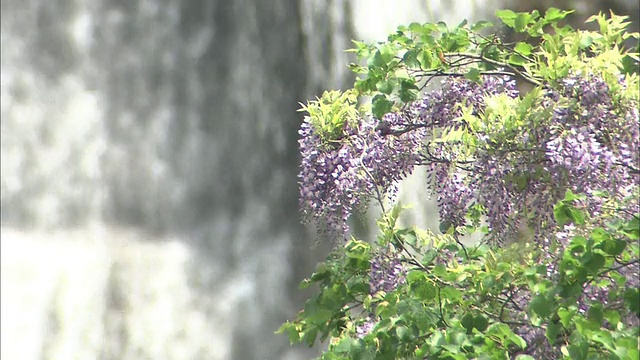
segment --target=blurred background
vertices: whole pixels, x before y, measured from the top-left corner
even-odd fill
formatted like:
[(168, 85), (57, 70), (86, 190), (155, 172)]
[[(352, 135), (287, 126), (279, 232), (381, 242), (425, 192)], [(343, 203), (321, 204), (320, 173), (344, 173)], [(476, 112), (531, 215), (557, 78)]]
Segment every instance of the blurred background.
[[(297, 200), (297, 130), (302, 119), (297, 103), (320, 94), (324, 89), (349, 87), (354, 80), (348, 73), (350, 39), (382, 40), (402, 22), (445, 21), (454, 25), (463, 20), (491, 19), (495, 9), (576, 8), (575, 24), (602, 8), (633, 15), (637, 32), (638, 1), (380, 0), (184, 0), (1, 0), (1, 356), (3, 360), (61, 359), (262, 359), (310, 359), (320, 350), (289, 346), (286, 337), (273, 335), (281, 323), (296, 315), (308, 293), (297, 290), (297, 285), (329, 251), (328, 245), (313, 246), (316, 235), (299, 224)], [(420, 177), (411, 178), (403, 187), (411, 202), (427, 199)], [(438, 221), (432, 203), (413, 213), (415, 221), (429, 227)]]

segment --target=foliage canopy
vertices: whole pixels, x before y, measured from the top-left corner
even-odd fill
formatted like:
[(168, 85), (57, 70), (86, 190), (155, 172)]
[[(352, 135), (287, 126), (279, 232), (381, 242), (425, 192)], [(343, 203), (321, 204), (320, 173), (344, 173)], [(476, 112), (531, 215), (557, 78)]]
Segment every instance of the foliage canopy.
[[(486, 20), (469, 26), (466, 21), (452, 28), (441, 22), (402, 26), (383, 43), (354, 42), (354, 51), (363, 63), (349, 66), (359, 77), (349, 92), (330, 92), (302, 107), (308, 114), (301, 128), (300, 203), (304, 221), (316, 223), (326, 235), (343, 240), (302, 286), (318, 285), (319, 289), (296, 318), (278, 329), (294, 343), (330, 342), (321, 359), (625, 359), (638, 358), (639, 278), (640, 125), (638, 118), (638, 54), (625, 49), (623, 43), (639, 34), (627, 32), (625, 17), (597, 14), (587, 21), (598, 23), (599, 31), (576, 30), (560, 22), (571, 12), (552, 8), (543, 13), (501, 10), (495, 15), (524, 40), (509, 43), (494, 35), (494, 25)], [(397, 225), (404, 207), (385, 208), (385, 197), (393, 198), (397, 183), (418, 166), (426, 167), (431, 178), (428, 185), (438, 200), (441, 232)], [(364, 209), (372, 199), (383, 209), (377, 238), (366, 242), (349, 236), (349, 214)], [(481, 242), (465, 246), (460, 237), (480, 232)], [(372, 103), (356, 108), (356, 96), (369, 96)], [(516, 80), (532, 87), (526, 94), (518, 91)], [(438, 89), (428, 86), (436, 78), (444, 79)]]

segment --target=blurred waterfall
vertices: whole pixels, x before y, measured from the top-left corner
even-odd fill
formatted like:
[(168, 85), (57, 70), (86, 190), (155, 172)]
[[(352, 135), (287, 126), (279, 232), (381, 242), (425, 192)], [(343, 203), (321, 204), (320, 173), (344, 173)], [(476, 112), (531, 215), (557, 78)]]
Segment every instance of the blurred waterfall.
[[(443, 20), (452, 23), (489, 16), (502, 0), (459, 1), (305, 0), (188, 0), (86, 1), (2, 0), (1, 5), (1, 225), (1, 357), (7, 360), (64, 359), (240, 359), (306, 359), (319, 350), (288, 346), (287, 339), (272, 333), (301, 307), (305, 294), (296, 289), (300, 280), (309, 274), (328, 249), (321, 246), (311, 249), (315, 237), (299, 225), (297, 207), (297, 154), (298, 102), (319, 94), (323, 89), (347, 87), (351, 81), (346, 69), (350, 39), (381, 40), (401, 22)], [(433, 206), (415, 221), (433, 223)], [(411, 188), (424, 188), (418, 180), (408, 180)]]
[[(324, 249), (309, 250), (313, 240), (298, 223), (296, 187), (298, 103), (320, 88), (340, 86), (346, 81), (344, 60), (338, 49), (346, 48), (351, 37), (345, 2), (335, 1), (321, 5), (293, 0), (261, 1), (90, 1), (64, 0), (55, 2), (2, 0), (2, 160), (2, 359), (278, 359), (305, 351), (287, 348), (287, 339), (272, 334), (300, 305), (301, 296), (294, 287), (311, 270)], [(316, 80), (308, 76), (316, 71), (331, 75)]]
[(278, 326), (297, 312), (304, 294), (297, 291), (297, 283), (312, 270), (327, 248), (310, 249), (313, 239), (299, 223), (297, 208), (297, 154), (298, 102), (328, 87), (344, 87), (347, 81), (345, 52), (352, 34), (349, 4), (345, 1), (175, 1), (30, 1), (2, 0), (1, 28), (2, 252), (2, 359), (268, 359), (309, 357), (316, 351), (288, 347), (286, 337), (273, 335)]

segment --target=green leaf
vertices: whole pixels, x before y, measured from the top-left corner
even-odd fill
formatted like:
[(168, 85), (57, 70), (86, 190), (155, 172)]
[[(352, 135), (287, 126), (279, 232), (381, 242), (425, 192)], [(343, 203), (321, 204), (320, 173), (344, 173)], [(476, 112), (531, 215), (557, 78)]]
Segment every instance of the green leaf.
[(511, 10), (506, 9), (504, 10), (500, 10), (496, 11), (496, 16), (501, 19), (504, 24), (508, 26), (513, 28), (517, 14)]
[(620, 286), (625, 284), (627, 282), (627, 278), (622, 274), (621, 274), (618, 272), (610, 272), (609, 275), (616, 285), (616, 286)]
[(412, 68), (419, 68), (420, 64), (418, 60), (418, 51), (416, 50), (410, 50), (405, 53), (403, 57), (403, 61), (407, 67)]
[(318, 334), (318, 329), (317, 327), (313, 327), (311, 328), (310, 328), (304, 332), (302, 337), (302, 341), (308, 345), (311, 346), (314, 344)]
[(478, 331), (483, 332), (487, 329), (489, 323), (486, 317), (480, 314), (474, 318), (474, 326)]
[(382, 119), (384, 115), (390, 112), (393, 106), (393, 102), (389, 100), (385, 95), (379, 94), (374, 97), (372, 101), (372, 111), (374, 116), (379, 119)]
[(531, 266), (533, 267), (529, 267), (524, 270), (524, 275), (527, 276), (532, 276), (537, 274), (538, 272), (537, 266)]
[(367, 73), (367, 69), (364, 67), (354, 63), (350, 63), (348, 66), (351, 71), (357, 74), (362, 74)]
[(636, 216), (623, 225), (622, 232), (630, 239), (636, 241), (640, 238), (640, 219)]
[(574, 224), (579, 225), (584, 224), (585, 220), (584, 212), (575, 208), (570, 208), (570, 217), (572, 220)]
[(630, 288), (625, 291), (623, 296), (625, 305), (635, 314), (640, 317), (640, 294), (638, 288)]
[(424, 31), (424, 29), (421, 24), (420, 24), (416, 22), (411, 22), (413, 23), (409, 24), (409, 32), (410, 30), (413, 34), (414, 35), (422, 34)]
[(436, 28), (439, 32), (443, 33), (447, 33), (449, 32), (447, 24), (443, 21), (440, 21), (436, 23)]
[(361, 278), (355, 277), (346, 282), (347, 287), (349, 294), (353, 295), (353, 296), (366, 294), (369, 293), (369, 285), (368, 281), (365, 281)]
[(418, 88), (415, 84), (415, 81), (412, 79), (402, 79), (399, 94), (401, 101), (406, 103), (411, 102), (416, 100), (419, 94)]
[(436, 288), (431, 283), (424, 281), (426, 282), (416, 282), (412, 284), (410, 288), (418, 299), (425, 301), (429, 301), (435, 298), (437, 294)]
[(358, 342), (352, 351), (352, 357), (350, 357), (354, 360), (372, 360), (376, 359), (376, 351), (374, 348), (368, 347), (365, 348), (361, 343), (362, 342)]
[(402, 46), (406, 46), (413, 43), (412, 39), (408, 38), (405, 34), (404, 31), (398, 31), (394, 34), (390, 34), (388, 37), (388, 42), (394, 43), (394, 42), (399, 44)]
[(402, 239), (405, 243), (410, 245), (414, 247), (417, 245), (417, 236), (414, 230), (408, 230), (402, 234)]
[(339, 353), (346, 353), (350, 352), (353, 345), (353, 343), (357, 341), (351, 338), (347, 337), (342, 339), (339, 343), (332, 348), (333, 351)]
[(603, 255), (598, 253), (590, 252), (585, 254), (581, 260), (586, 268), (591, 271), (592, 274), (596, 274), (602, 269), (606, 262), (606, 260)]
[(413, 338), (413, 334), (412, 334), (410, 329), (405, 326), (399, 326), (397, 327), (396, 328), (396, 334), (400, 340), (405, 341), (411, 341)]
[(594, 190), (592, 193), (593, 196), (597, 197), (606, 198), (610, 198), (610, 196), (609, 192), (605, 191), (598, 190)]
[(383, 60), (384, 64), (387, 64), (391, 62), (391, 61), (395, 56), (396, 51), (395, 50), (393, 45), (389, 44), (386, 44), (381, 47), (379, 51)]
[(536, 21), (532, 26), (531, 25), (527, 31), (527, 34), (532, 37), (535, 38), (542, 36), (544, 33), (543, 28), (546, 24), (546, 21), (543, 19)]
[(619, 338), (616, 342), (616, 348), (613, 352), (621, 358), (619, 359), (636, 359), (640, 358), (638, 352), (638, 337), (633, 337)]
[(412, 22), (409, 26), (408, 29), (412, 32), (416, 34), (418, 34), (422, 33), (423, 29), (423, 27), (421, 24), (416, 22)]
[(580, 360), (587, 359), (587, 353), (583, 351), (581, 346), (577, 345), (570, 345), (566, 347), (570, 359), (575, 360)]
[(442, 331), (437, 331), (431, 336), (431, 340), (430, 342), (433, 347), (439, 347), (444, 344), (446, 344), (446, 339)]
[(531, 19), (531, 15), (527, 13), (518, 13), (514, 21), (514, 30), (517, 32), (524, 32)]
[(487, 335), (495, 335), (503, 339), (505, 339), (511, 331), (507, 324), (497, 322), (492, 324), (491, 325), (487, 330)]
[(455, 302), (459, 301), (462, 297), (462, 292), (459, 290), (451, 286), (445, 286), (441, 291), (441, 296), (445, 299), (452, 301), (450, 302)]
[(417, 55), (417, 59), (420, 64), (420, 68), (423, 70), (429, 70), (433, 68), (433, 58), (432, 53), (427, 50), (423, 50)]
[(471, 334), (474, 327), (474, 321), (475, 319), (472, 313), (467, 313), (462, 317), (461, 322), (462, 326), (467, 330), (467, 334)]
[(606, 319), (610, 324), (614, 329), (621, 320), (621, 317), (619, 312), (616, 310), (605, 310), (604, 313), (604, 319)]
[(587, 359), (588, 352), (589, 348), (589, 344), (588, 342), (581, 333), (577, 331), (573, 331), (569, 338), (569, 343), (572, 344), (567, 347), (568, 352), (570, 355), (572, 360), (575, 359)]
[(415, 358), (421, 359), (426, 358), (427, 355), (429, 351), (429, 347), (430, 348), (428, 344), (426, 344), (424, 345), (415, 351)]
[(424, 271), (420, 270), (412, 270), (414, 271), (409, 271), (406, 276), (406, 279), (409, 284), (418, 283), (425, 281), (427, 276)]
[(569, 223), (570, 221), (570, 212), (569, 208), (565, 203), (561, 202), (554, 206), (554, 217), (559, 226), (564, 226), (564, 225)]
[(575, 11), (572, 11), (574, 10), (568, 11), (560, 10), (556, 8), (552, 7), (548, 9), (547, 9), (543, 18), (549, 22), (554, 22), (563, 19), (569, 14), (570, 14)]
[(580, 37), (579, 46), (582, 49), (586, 49), (590, 47), (593, 43), (594, 39), (587, 33), (582, 33)]
[(379, 81), (376, 85), (377, 90), (383, 93), (388, 95), (392, 93), (395, 87), (395, 85), (393, 81), (388, 80)]
[(603, 242), (603, 244), (602, 249), (608, 254), (613, 256), (617, 256), (621, 254), (625, 249), (627, 246), (627, 242), (623, 240), (619, 239), (609, 239)]
[(631, 55), (626, 55), (622, 60), (622, 69), (621, 69), (624, 74), (634, 74), (632, 73), (638, 74), (640, 71), (640, 64), (637, 57), (635, 57)]
[[(330, 278), (331, 276), (331, 270), (330, 268), (327, 264), (323, 263), (319, 263), (316, 268), (316, 272), (311, 276), (308, 282), (319, 282)], [(309, 285), (305, 285), (306, 288)], [(302, 283), (301, 286), (303, 286)], [(304, 281), (303, 284), (305, 283)]]
[(439, 228), (440, 232), (444, 234), (448, 233), (451, 228), (452, 228), (452, 224), (449, 221), (445, 220), (441, 222), (440, 221)]
[(565, 193), (565, 196), (563, 200), (569, 202), (576, 200), (581, 200), (585, 199), (585, 195), (583, 194), (574, 194), (571, 189), (567, 189)]
[(526, 342), (521, 336), (517, 335), (510, 330), (509, 333), (508, 339), (516, 345), (521, 349), (525, 349), (527, 344), (526, 343)]
[(483, 287), (485, 291), (492, 290), (494, 287), (496, 283), (496, 277), (493, 275), (487, 275), (482, 281), (482, 287)]
[(565, 328), (569, 328), (573, 322), (573, 317), (576, 313), (575, 310), (571, 310), (563, 308), (559, 309), (558, 309), (557, 313), (559, 318), (560, 318), (560, 321)]
[(550, 323), (547, 327), (545, 334), (546, 337), (550, 344), (555, 344), (557, 340), (558, 336), (562, 330), (563, 326), (559, 323)]
[[(498, 61), (502, 59), (503, 52), (496, 46), (494, 45), (490, 45), (485, 48), (484, 54), (487, 59), (496, 60)], [(495, 65), (489, 64), (485, 64), (486, 70), (493, 70), (497, 68)]]
[[(441, 345), (441, 348), (445, 349), (448, 353), (447, 355), (456, 355), (460, 354), (460, 345), (454, 344), (445, 344)], [(460, 358), (456, 356), (454, 359)]]
[(281, 334), (285, 332), (287, 333), (290, 343), (291, 344), (295, 344), (300, 342), (301, 341), (299, 328), (298, 330), (299, 325), (293, 323), (287, 322), (281, 326), (276, 332), (276, 334)]
[(534, 48), (531, 45), (525, 42), (518, 42), (515, 47), (514, 50), (521, 54), (522, 55), (527, 56), (531, 54), (531, 50)]
[(477, 32), (485, 28), (493, 27), (494, 25), (492, 22), (488, 21), (481, 20), (474, 24), (470, 27), (471, 31), (476, 32)]
[(375, 88), (375, 83), (374, 79), (370, 78), (359, 78), (355, 80), (354, 89), (363, 94), (367, 94), (374, 90)]
[(436, 276), (442, 277), (446, 275), (447, 273), (447, 271), (445, 265), (441, 264), (439, 264), (434, 267), (433, 272)]
[(600, 227), (597, 227), (591, 232), (590, 237), (594, 244), (599, 244), (606, 241), (611, 239), (611, 235), (604, 229)]
[(613, 342), (613, 338), (611, 333), (607, 330), (600, 330), (595, 332), (594, 332), (590, 339), (593, 341), (602, 344), (607, 350), (611, 351), (615, 349), (615, 346)]
[(587, 312), (587, 318), (592, 321), (597, 322), (595, 323), (601, 324), (604, 318), (603, 305), (599, 303), (598, 303), (591, 305)]
[(374, 54), (374, 55), (369, 57), (367, 61), (367, 66), (371, 69), (378, 67), (381, 67), (386, 64), (386, 63), (383, 58), (381, 53), (378, 49)]
[(561, 37), (567, 36), (573, 33), (574, 30), (573, 29), (570, 25), (566, 25), (561, 28), (555, 28), (556, 35), (558, 35)]
[(517, 54), (512, 54), (511, 56), (510, 54), (508, 61), (510, 64), (520, 66), (526, 63), (527, 61), (526, 59), (521, 56)]
[(438, 255), (438, 251), (437, 251), (434, 249), (430, 249), (426, 251), (422, 259), (421, 264), (425, 266), (429, 266)]
[(479, 82), (480, 78), (480, 71), (476, 68), (472, 68), (463, 76), (466, 78), (474, 82)]
[(516, 356), (515, 360), (535, 360), (535, 358), (529, 355), (520, 354)]
[(309, 300), (305, 305), (303, 313), (308, 322), (313, 323), (319, 324), (326, 323), (330, 319), (332, 314), (329, 310), (319, 307), (317, 302)]
[(548, 301), (545, 296), (539, 294), (539, 295), (534, 296), (530, 302), (529, 307), (530, 309), (542, 318), (547, 318), (552, 313), (553, 309), (553, 304)]

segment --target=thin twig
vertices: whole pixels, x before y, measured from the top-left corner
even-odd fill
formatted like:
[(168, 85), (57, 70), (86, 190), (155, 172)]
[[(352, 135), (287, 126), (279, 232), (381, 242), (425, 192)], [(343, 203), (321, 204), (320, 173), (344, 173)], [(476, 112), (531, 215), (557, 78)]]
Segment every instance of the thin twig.
[(438, 296), (439, 308), (440, 316), (442, 321), (446, 327), (450, 327), (449, 326), (444, 317), (442, 302), (441, 295), (441, 290), (442, 289), (438, 288)]

